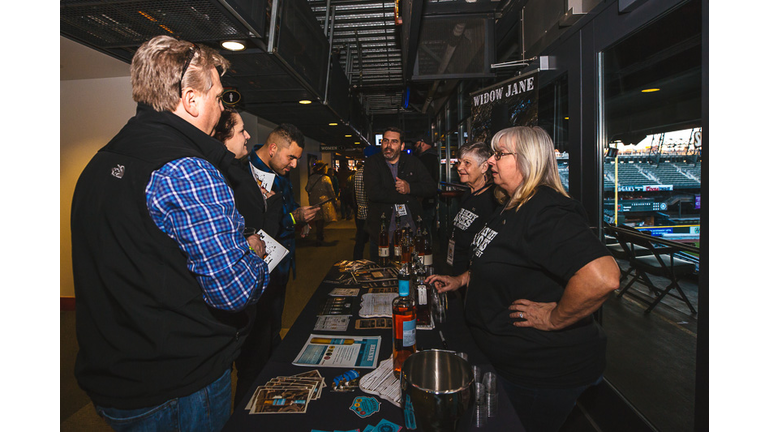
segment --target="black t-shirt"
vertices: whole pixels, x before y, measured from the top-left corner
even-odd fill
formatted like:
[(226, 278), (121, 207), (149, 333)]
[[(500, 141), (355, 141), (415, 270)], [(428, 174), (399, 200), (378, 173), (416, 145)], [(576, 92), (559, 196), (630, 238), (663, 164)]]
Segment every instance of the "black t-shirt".
[(605, 367), (606, 339), (602, 329), (590, 316), (564, 330), (549, 332), (513, 326), (508, 307), (516, 299), (526, 299), (536, 302), (558, 302), (570, 278), (581, 268), (592, 261), (610, 254), (589, 228), (585, 211), (579, 203), (558, 193), (549, 187), (541, 187), (532, 198), (517, 210), (504, 210), (501, 205), (489, 219), (486, 225), (475, 238), (471, 266), (471, 278), (467, 293), (465, 318), (476, 342), (502, 376), (519, 385), (543, 388), (570, 388), (592, 383), (601, 375)]
[(464, 273), (469, 267), (470, 247), (475, 236), (480, 230), (498, 205), (493, 194), (494, 187), (492, 186), (475, 195), (469, 190), (462, 196), (457, 213), (453, 221), (452, 237), (455, 242), (455, 246), (453, 262), (453, 274), (458, 275)]

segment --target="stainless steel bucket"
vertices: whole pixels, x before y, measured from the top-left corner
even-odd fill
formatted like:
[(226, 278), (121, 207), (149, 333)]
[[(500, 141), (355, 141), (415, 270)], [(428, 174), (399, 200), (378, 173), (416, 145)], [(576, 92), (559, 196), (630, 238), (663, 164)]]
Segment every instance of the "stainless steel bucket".
[(452, 432), (456, 430), (460, 420), (473, 400), (473, 373), (469, 363), (452, 351), (438, 350), (427, 350), (412, 354), (404, 363), (401, 374), (401, 394), (406, 426), (409, 430), (417, 427), (422, 431), (445, 432)]

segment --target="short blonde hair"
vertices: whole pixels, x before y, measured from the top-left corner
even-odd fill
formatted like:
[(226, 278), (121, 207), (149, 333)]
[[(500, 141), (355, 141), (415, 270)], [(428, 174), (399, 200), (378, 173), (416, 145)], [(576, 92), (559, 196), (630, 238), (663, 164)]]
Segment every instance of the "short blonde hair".
[[(206, 94), (213, 85), (210, 73), (211, 69), (221, 68), (221, 75), (225, 73), (231, 63), (212, 48), (202, 45), (197, 45), (187, 41), (179, 40), (169, 36), (157, 36), (141, 45), (133, 57), (130, 70), (131, 74), (132, 93), (134, 101), (152, 106), (156, 111), (174, 111), (178, 105), (180, 98), (180, 88), (192, 88)], [(182, 79), (182, 71), (191, 54), (191, 61)]]
[(493, 152), (500, 151), (513, 152), (512, 141), (515, 141), (515, 148), (517, 168), (522, 174), (523, 180), (511, 197), (502, 188), (497, 188), (497, 197), (503, 205), (506, 200), (506, 209), (517, 209), (534, 196), (540, 186), (548, 186), (565, 196), (569, 196), (562, 185), (558, 171), (553, 141), (545, 130), (540, 127), (519, 126), (504, 129), (496, 133), (492, 139), (491, 145)]

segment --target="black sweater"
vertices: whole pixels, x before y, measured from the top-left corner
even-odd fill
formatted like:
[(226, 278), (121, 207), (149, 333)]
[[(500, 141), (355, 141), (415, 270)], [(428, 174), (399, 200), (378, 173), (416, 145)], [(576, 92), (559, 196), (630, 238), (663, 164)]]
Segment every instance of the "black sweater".
[(373, 238), (378, 238), (381, 221), (381, 213), (385, 214), (387, 227), (389, 224), (395, 204), (406, 204), (415, 223), (418, 215), (423, 217), (422, 206), (418, 198), (427, 198), (435, 196), (437, 192), (437, 183), (431, 176), (422, 163), (414, 156), (402, 152), (399, 156), (397, 177), (409, 183), (410, 194), (405, 195), (397, 192), (392, 174), (382, 153), (374, 154), (367, 159), (363, 177), (365, 190), (368, 202), (368, 216), (366, 224), (366, 229)]
[(139, 104), (136, 116), (89, 162), (78, 180), (73, 199), (71, 223), (73, 264), (77, 313), (77, 336), (80, 349), (76, 362), (75, 373), (79, 384), (97, 405), (126, 409), (154, 406), (172, 398), (186, 396), (208, 385), (230, 368), (239, 350), (239, 332), (245, 324), (243, 315), (214, 310), (204, 302), (201, 287), (186, 266), (186, 256), (175, 242), (155, 225), (147, 209), (145, 190), (152, 172), (170, 161), (184, 157), (197, 157), (209, 161), (222, 172), (230, 166), (233, 156), (223, 145), (174, 114), (167, 112), (158, 112)]

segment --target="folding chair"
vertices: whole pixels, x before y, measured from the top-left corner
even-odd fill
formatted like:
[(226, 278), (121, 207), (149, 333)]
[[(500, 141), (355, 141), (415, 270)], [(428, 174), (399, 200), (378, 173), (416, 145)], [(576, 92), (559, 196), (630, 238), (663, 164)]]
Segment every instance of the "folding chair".
[[(625, 249), (631, 267), (635, 269), (635, 275), (618, 294), (619, 298), (637, 281), (647, 286), (655, 297), (644, 312), (649, 314), (667, 294), (686, 303), (692, 314), (698, 314), (678, 283), (680, 277), (692, 274), (696, 271), (696, 264), (674, 257), (675, 247), (660, 247), (653, 244), (653, 237), (639, 232), (626, 226), (627, 232), (620, 230), (614, 230), (620, 244), (630, 243), (638, 247), (642, 247), (648, 250), (650, 254), (642, 256), (630, 253)], [(665, 289), (657, 288), (650, 279), (647, 274), (668, 278), (671, 282)], [(670, 292), (675, 289), (677, 294)]]
[(606, 237), (606, 247), (616, 260), (625, 260), (629, 262), (629, 267), (625, 270), (621, 269), (620, 282), (622, 282), (630, 276), (636, 276), (636, 273), (629, 256), (641, 256), (652, 255), (651, 251), (644, 247), (636, 245), (630, 242), (621, 241), (613, 226), (609, 225), (605, 227), (606, 232), (609, 233)]

